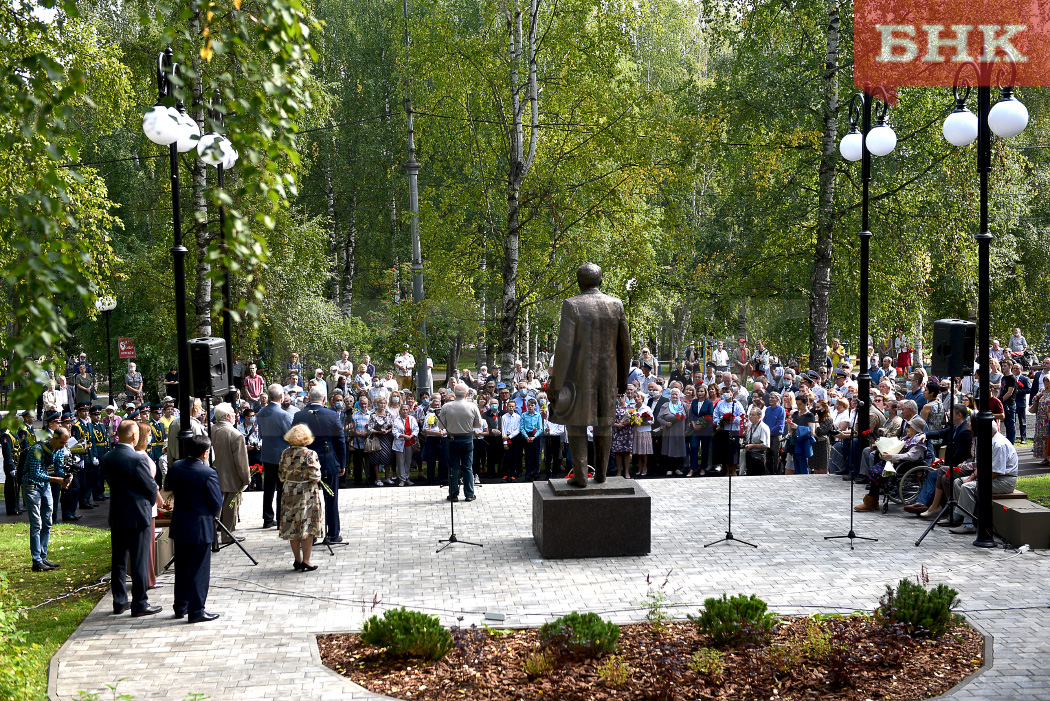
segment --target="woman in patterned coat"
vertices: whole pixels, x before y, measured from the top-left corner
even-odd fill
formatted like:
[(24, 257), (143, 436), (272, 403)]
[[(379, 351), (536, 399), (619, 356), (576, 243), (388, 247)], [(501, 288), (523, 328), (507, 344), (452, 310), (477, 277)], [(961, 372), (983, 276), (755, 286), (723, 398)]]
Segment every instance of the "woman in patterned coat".
[(318, 567), (310, 563), (313, 539), (323, 537), (325, 520), (323, 501), (320, 490), (321, 471), (317, 453), (307, 447), (315, 440), (307, 424), (296, 424), (283, 436), (290, 446), (282, 453), (278, 470), (278, 477), (283, 486), (280, 516), (279, 534), (282, 539), (289, 540), (293, 553), (295, 571), (314, 571)]

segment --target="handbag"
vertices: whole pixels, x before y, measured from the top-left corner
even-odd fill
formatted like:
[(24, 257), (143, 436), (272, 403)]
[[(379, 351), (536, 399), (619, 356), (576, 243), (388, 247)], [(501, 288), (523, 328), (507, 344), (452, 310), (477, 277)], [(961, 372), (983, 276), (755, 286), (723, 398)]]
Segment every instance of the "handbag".
[(371, 434), (366, 437), (365, 441), (364, 452), (371, 453), (379, 452), (381, 448), (381, 443), (379, 438), (376, 434)]

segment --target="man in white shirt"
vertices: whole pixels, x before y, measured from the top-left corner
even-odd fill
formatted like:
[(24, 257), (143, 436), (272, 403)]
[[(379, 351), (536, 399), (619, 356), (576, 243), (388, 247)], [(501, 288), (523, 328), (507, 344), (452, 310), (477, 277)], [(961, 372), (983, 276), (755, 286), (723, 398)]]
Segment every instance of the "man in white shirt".
[(335, 362), (332, 376), (333, 386), (337, 383), (339, 376), (344, 377), (346, 385), (351, 386), (355, 369), (353, 362), (349, 360), (349, 352), (345, 350), (341, 354), (341, 359)]
[(394, 362), (397, 382), (399, 391), (411, 387), (413, 370), (415, 366), (415, 361), (414, 357), (409, 350), (409, 345), (405, 343), (403, 351), (395, 356)]
[[(1015, 448), (999, 430), (998, 422), (995, 422), (995, 430), (992, 437), (992, 494), (1006, 494), (1015, 490), (1018, 474), (1018, 456)], [(970, 513), (975, 513), (977, 493), (977, 470), (969, 476), (955, 480), (953, 487), (953, 495), (961, 508)], [(976, 534), (976, 529), (971, 519), (967, 518), (961, 526), (949, 529), (952, 534)]]
[(718, 340), (716, 349), (712, 353), (711, 360), (714, 364), (716, 371), (721, 372), (728, 370), (729, 362), (728, 352), (724, 348), (724, 343)]
[(523, 454), (523, 447), (524, 441), (520, 434), (521, 416), (516, 411), (516, 405), (509, 401), (506, 405), (506, 412), (500, 417), (500, 428), (503, 439), (504, 456), (503, 461), (502, 482), (515, 481), (520, 472)]

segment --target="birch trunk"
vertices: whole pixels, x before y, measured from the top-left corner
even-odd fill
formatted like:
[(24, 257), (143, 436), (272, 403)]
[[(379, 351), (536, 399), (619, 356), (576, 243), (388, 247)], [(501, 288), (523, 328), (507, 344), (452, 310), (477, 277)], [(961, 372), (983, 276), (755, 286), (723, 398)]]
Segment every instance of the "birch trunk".
[(826, 34), (827, 45), (824, 66), (824, 93), (822, 123), (822, 152), (819, 170), (819, 211), (811, 286), (812, 294), (810, 301), (810, 340), (809, 367), (816, 371), (824, 362), (826, 353), (830, 297), (834, 229), (835, 223), (834, 202), (837, 157), (838, 73), (837, 68), (840, 40), (840, 18), (837, 0), (826, 0), (828, 19)]
[[(502, 269), (503, 285), (501, 301), (501, 366), (505, 377), (513, 372), (515, 357), (515, 342), (520, 306), (516, 290), (520, 244), (520, 196), (522, 185), (532, 166), (539, 137), (537, 73), (536, 57), (538, 12), (540, 0), (530, 0), (527, 35), (523, 31), (522, 12), (517, 0), (513, 5), (503, 5), (507, 33), (510, 64), (510, 91), (512, 110), (512, 122), (508, 136), (507, 226)], [(528, 101), (531, 107), (528, 148), (525, 143), (523, 119), (524, 103), (521, 98), (520, 69), (523, 60), (527, 61), (527, 77)]]

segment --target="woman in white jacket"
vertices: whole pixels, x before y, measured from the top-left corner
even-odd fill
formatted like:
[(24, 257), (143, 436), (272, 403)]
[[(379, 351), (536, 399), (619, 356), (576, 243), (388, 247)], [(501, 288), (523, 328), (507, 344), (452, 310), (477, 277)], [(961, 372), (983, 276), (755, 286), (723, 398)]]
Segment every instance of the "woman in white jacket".
[(419, 439), (419, 425), (416, 417), (412, 415), (407, 402), (401, 404), (399, 414), (393, 423), (393, 443), (392, 447), (395, 454), (396, 469), (398, 477), (398, 486), (409, 486), (413, 485), (409, 478), (410, 469), (412, 464), (413, 446)]

